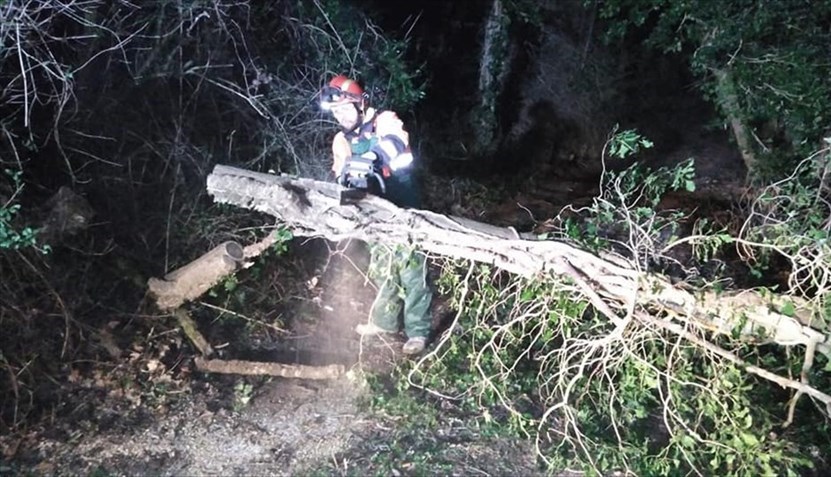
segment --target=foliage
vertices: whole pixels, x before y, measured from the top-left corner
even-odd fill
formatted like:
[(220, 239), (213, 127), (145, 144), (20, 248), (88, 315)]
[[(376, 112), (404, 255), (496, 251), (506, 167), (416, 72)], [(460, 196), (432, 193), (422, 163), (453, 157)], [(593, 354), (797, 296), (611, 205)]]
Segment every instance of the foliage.
[(545, 463), (555, 472), (579, 467), (596, 476), (618, 471), (640, 475), (677, 475), (696, 472), (708, 475), (797, 475), (798, 469), (812, 466), (805, 449), (787, 438), (771, 438), (777, 430), (777, 411), (758, 399), (768, 386), (751, 380), (737, 368), (702, 349), (644, 325), (629, 323), (625, 334), (594, 311), (567, 284), (553, 280), (520, 280), (495, 271), (484, 265), (472, 265), (466, 271), (457, 264), (447, 266), (439, 283), (440, 291), (451, 295), (458, 317), (435, 351), (409, 370), (408, 382), (475, 415), (475, 424), (499, 433), (532, 436)]
[(5, 173), (12, 180), (14, 192), (11, 197), (6, 200), (4, 204), (0, 204), (0, 250), (18, 250), (24, 248), (35, 248), (45, 254), (49, 252), (50, 248), (48, 245), (38, 246), (36, 237), (38, 232), (28, 226), (18, 230), (13, 223), (21, 210), (21, 205), (15, 201), (17, 196), (23, 191), (24, 185), (21, 179), (22, 171), (13, 171), (6, 168)]
[(623, 159), (639, 152), (643, 149), (651, 148), (654, 144), (648, 139), (643, 137), (634, 130), (631, 129), (622, 131), (613, 135), (609, 142), (609, 154), (620, 159)]
[(424, 95), (425, 86), (421, 80), (422, 70), (405, 62), (407, 40), (394, 38), (379, 29), (368, 16), (350, 4), (334, 0), (287, 2), (284, 12), (277, 15), (272, 4), (258, 4), (258, 15), (272, 20), (262, 29), (270, 34), (260, 42), (268, 48), (251, 68), (261, 80), (251, 84), (256, 87), (245, 92), (267, 119), (253, 142), (265, 145), (258, 158), (284, 158), (276, 164), (268, 164), (271, 168), (318, 179), (330, 178), (330, 141), (336, 130), (334, 122), (320, 111), (318, 104), (319, 89), (335, 74), (345, 74), (361, 82), (370, 97), (370, 103), (377, 108), (397, 110), (403, 117)]
[[(805, 157), (816, 148), (831, 119), (831, 85), (826, 79), (831, 71), (827, 55), (827, 45), (831, 36), (828, 26), (831, 22), (831, 3), (802, 0), (779, 2), (736, 1), (724, 3), (701, 0), (678, 2), (663, 0), (604, 0), (599, 11), (600, 17), (606, 21), (606, 40), (613, 41), (629, 37), (644, 38), (647, 45), (666, 53), (685, 54), (693, 71), (703, 80), (701, 86), (706, 97), (721, 107), (726, 117), (732, 114), (748, 125), (760, 143), (757, 153), (764, 159), (755, 172), (764, 176), (780, 176), (788, 173), (793, 165), (792, 157)], [(718, 72), (729, 72), (738, 100), (738, 111), (731, 111), (719, 89), (726, 86), (718, 81)]]
[(234, 390), (233, 409), (235, 412), (239, 412), (247, 406), (251, 399), (253, 394), (253, 385), (241, 379), (236, 382), (233, 389)]
[(535, 475), (539, 473), (537, 467), (527, 462), (528, 446), (505, 435), (493, 436), (484, 428), (469, 420), (470, 416), (446, 401), (442, 402), (424, 393), (410, 389), (405, 377), (409, 365), (404, 361), (391, 375), (358, 374), (365, 378), (369, 393), (360, 404), (370, 415), (374, 425), (361, 433), (361, 438), (352, 440), (351, 445), (325, 461), (316, 462), (311, 469), (302, 471), (303, 475), (326, 476), (332, 475), (353, 476), (426, 475), (470, 475), (475, 471), (498, 475)]
[(368, 15), (356, 10), (348, 4), (335, 0), (320, 0), (313, 2), (297, 2), (297, 14), (307, 32), (296, 38), (300, 42), (293, 47), (305, 53), (304, 63), (308, 66), (318, 65), (326, 74), (346, 74), (363, 82), (373, 104), (379, 107), (408, 111), (424, 96), (424, 85), (419, 82), (420, 68), (411, 68), (404, 60), (404, 54), (407, 47), (406, 39), (390, 38), (375, 25)]
[[(262, 215), (235, 213), (208, 205), (203, 180), (217, 162), (254, 170), (288, 172), (319, 179), (330, 178), (331, 140), (337, 126), (318, 109), (318, 88), (335, 72), (353, 74), (366, 81), (377, 105), (407, 109), (423, 95), (417, 69), (402, 61), (407, 38), (394, 39), (378, 29), (354, 4), (333, 1), (227, 2), (218, 0), (117, 2), (98, 0), (62, 2), (10, 0), (0, 10), (0, 81), (4, 86), (4, 100), (0, 108), (0, 167), (24, 170), (27, 196), (0, 186), (0, 241), (0, 298), (3, 324), (0, 345), (9, 364), (1, 364), (0, 428), (10, 423), (25, 428), (23, 416), (36, 417), (32, 410), (52, 412), (51, 404), (60, 402), (66, 359), (101, 363), (98, 346), (87, 346), (91, 329), (109, 329), (107, 322), (132, 322), (124, 316), (146, 312), (146, 279), (223, 240), (238, 238), (244, 228), (262, 227)], [(7, 248), (38, 246), (34, 232), (23, 227), (36, 206), (22, 201), (42, 197), (64, 185), (88, 199), (97, 216), (96, 225), (75, 236), (45, 262), (41, 256), (5, 253)], [(267, 294), (231, 277), (212, 291), (222, 317), (233, 316), (275, 333), (282, 333), (272, 302), (282, 288)], [(262, 274), (262, 283), (272, 283), (274, 270), (256, 266), (239, 273)], [(243, 302), (247, 311), (258, 305), (267, 310), (251, 319), (236, 311)], [(275, 243), (276, 253), (286, 252), (287, 236)]]
[[(290, 229), (282, 225), (270, 233), (274, 241), (260, 254), (259, 259), (247, 269), (245, 278), (241, 278), (236, 274), (230, 274), (224, 277), (221, 281), (208, 291), (209, 296), (220, 300), (225, 308), (241, 308), (246, 306), (249, 296), (255, 291), (246, 286), (241, 286), (241, 282), (252, 282), (257, 283), (265, 272), (269, 259), (286, 256), (289, 252), (291, 243), (294, 237)], [(241, 315), (234, 313), (230, 313), (232, 319)]]
[(401, 380), (396, 383), (395, 389), (388, 389), (382, 377), (368, 376), (368, 383), (372, 393), (368, 407), (399, 417), (394, 425), (394, 438), (387, 437), (383, 439), (388, 447), (387, 452), (376, 453), (369, 459), (375, 475), (389, 475), (401, 467), (418, 469), (422, 472), (441, 473), (448, 472), (450, 463), (440, 442), (436, 442), (430, 433), (424, 433), (425, 429), (435, 430), (442, 426), (443, 417), (434, 404), (408, 389), (405, 381)]
[[(84, 183), (96, 174), (112, 174), (111, 165), (143, 172), (133, 180), (180, 181), (192, 175), (203, 175), (218, 160), (261, 171), (272, 170), (322, 179), (329, 177), (330, 143), (335, 125), (319, 111), (316, 94), (333, 73), (348, 73), (366, 81), (376, 106), (399, 108), (403, 114), (424, 95), (419, 72), (403, 60), (407, 39), (393, 39), (373, 25), (368, 16), (352, 5), (332, 0), (283, 2), (173, 2), (157, 0), (136, 4), (96, 1), (62, 5), (51, 2), (11, 2), (0, 14), (16, 21), (1, 21), (0, 36), (6, 44), (21, 46), (23, 65), (15, 48), (0, 49), (1, 71), (12, 93), (8, 107), (2, 110), (5, 155), (25, 164), (25, 152), (55, 147), (54, 162), (39, 165)], [(55, 48), (57, 42), (44, 39), (66, 37), (71, 47)], [(120, 117), (117, 125), (104, 118)], [(123, 187), (113, 192), (114, 197), (124, 193)], [(115, 163), (102, 158), (119, 157)], [(165, 190), (176, 190), (169, 182)]]
[(278, 255), (283, 255), (288, 252), (290, 243), (294, 237), (290, 229), (286, 227), (280, 227), (273, 233), (275, 241), (269, 248), (271, 254), (272, 253)]
[[(658, 211), (660, 199), (669, 191), (695, 191), (693, 159), (689, 159), (673, 168), (663, 167), (653, 171), (636, 162), (624, 170), (605, 172), (601, 178), (601, 195), (595, 198), (591, 206), (576, 210), (567, 208), (571, 215), (564, 217), (562, 231), (563, 236), (593, 250), (612, 248), (627, 257), (636, 259), (644, 269), (658, 258), (655, 253), (680, 235), (679, 223), (686, 215), (680, 211)], [(652, 142), (631, 129), (612, 134), (606, 148), (612, 156), (626, 158), (652, 146)]]
[[(752, 344), (743, 333), (744, 323), (740, 321), (731, 336), (712, 335), (704, 330), (679, 335), (640, 317), (650, 315), (669, 323), (678, 318), (671, 312), (635, 307), (615, 318), (590, 307), (582, 289), (567, 280), (546, 276), (519, 278), (495, 271), (486, 265), (448, 263), (438, 284), (440, 292), (450, 296), (457, 315), (450, 329), (442, 336), (434, 351), (417, 362), (407, 375), (407, 383), (453, 403), (498, 430), (534, 437), (539, 455), (552, 472), (580, 468), (592, 475), (627, 474), (644, 475), (799, 475), (827, 457), (829, 420), (809, 404), (799, 408), (795, 426), (784, 412), (787, 396), (769, 382), (752, 377), (733, 361), (711, 350), (720, 349), (786, 377), (808, 365), (811, 384), (825, 390), (831, 382), (819, 369), (826, 365), (824, 355), (812, 362), (807, 354)], [(685, 217), (679, 212), (660, 212), (659, 203), (666, 191), (694, 189), (692, 160), (671, 169), (647, 170), (637, 166), (604, 174), (602, 191), (591, 206), (577, 211), (560, 232), (582, 244), (613, 249), (645, 271), (657, 261), (670, 259), (662, 253), (687, 239), (678, 237), (676, 224)], [(710, 257), (722, 246), (742, 240), (722, 232), (699, 237), (710, 249), (701, 254)], [(608, 144), (625, 156), (643, 138), (631, 131), (614, 136)]]
[(543, 28), (543, 4), (533, 0), (505, 0), (503, 3), (505, 11), (512, 22), (517, 22), (524, 24), (530, 25), (536, 28)]
[(800, 163), (789, 177), (763, 188), (750, 204), (748, 214), (740, 232), (739, 252), (750, 265), (766, 272), (774, 257), (785, 258), (790, 268), (788, 283), (789, 293), (814, 300), (817, 319), (829, 323), (827, 313), (831, 291), (831, 247), (829, 240), (831, 206), (828, 201), (829, 179), (831, 172), (831, 138), (826, 138), (824, 147)]

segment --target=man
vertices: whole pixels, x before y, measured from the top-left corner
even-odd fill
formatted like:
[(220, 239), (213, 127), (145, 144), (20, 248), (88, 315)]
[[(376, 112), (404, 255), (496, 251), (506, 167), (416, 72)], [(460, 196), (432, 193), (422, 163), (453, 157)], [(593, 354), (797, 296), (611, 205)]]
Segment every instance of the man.
[[(389, 111), (377, 112), (366, 104), (366, 94), (357, 82), (338, 74), (321, 90), (321, 107), (330, 111), (341, 128), (332, 141), (333, 160), (332, 170), (341, 186), (362, 188), (385, 198), (400, 207), (420, 208), (419, 192), (412, 171), (413, 156), (409, 146), (409, 137), (396, 113)], [(399, 315), (403, 311), (405, 332), (408, 338), (402, 350), (405, 354), (418, 354), (424, 350), (430, 330), (429, 308), (433, 295), (428, 285), (424, 255), (410, 247), (404, 246), (389, 247), (381, 244), (370, 245), (371, 256), (368, 274), (378, 288), (378, 293), (371, 309), (369, 323), (357, 325), (356, 332), (363, 336), (397, 332)]]

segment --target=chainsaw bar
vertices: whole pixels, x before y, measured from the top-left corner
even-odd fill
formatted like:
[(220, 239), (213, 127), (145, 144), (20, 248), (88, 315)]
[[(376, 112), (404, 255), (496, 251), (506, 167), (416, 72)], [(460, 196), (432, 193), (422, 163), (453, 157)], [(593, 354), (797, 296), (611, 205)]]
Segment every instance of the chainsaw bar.
[(345, 189), (340, 192), (340, 205), (348, 205), (357, 203), (368, 195), (368, 192), (364, 189), (358, 189), (355, 188), (351, 189)]

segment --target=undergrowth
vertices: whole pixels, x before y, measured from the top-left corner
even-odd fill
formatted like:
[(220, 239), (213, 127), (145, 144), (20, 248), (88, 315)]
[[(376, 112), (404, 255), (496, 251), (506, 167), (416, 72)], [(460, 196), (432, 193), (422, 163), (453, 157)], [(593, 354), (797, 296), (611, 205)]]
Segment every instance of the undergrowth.
[[(263, 172), (271, 170), (325, 180), (330, 174), (330, 142), (337, 126), (318, 109), (317, 92), (335, 74), (351, 74), (364, 82), (376, 106), (408, 108), (424, 96), (419, 70), (403, 60), (408, 40), (382, 32), (360, 8), (335, 1), (287, 2), (168, 1), (116, 2), (101, 0), (58, 2), (0, 1), (0, 72), (6, 96), (0, 108), (0, 170), (14, 170), (9, 176), (0, 173), (0, 345), (0, 431), (19, 432), (45, 416), (55, 418), (53, 406), (78, 362), (112, 363), (145, 334), (131, 326), (137, 322), (154, 329), (176, 326), (146, 300), (147, 279), (167, 274), (226, 240), (257, 241), (264, 217), (209, 205), (204, 180), (218, 162)], [(281, 333), (282, 318), (264, 311), (252, 317), (240, 312), (244, 304), (267, 309), (270, 297), (229, 278), (218, 297), (206, 297), (197, 318), (246, 321), (252, 333)], [(62, 186), (88, 201), (95, 219), (71, 236), (56, 236), (51, 243), (40, 242), (48, 201)], [(98, 345), (97, 335), (113, 336), (107, 351)], [(251, 280), (272, 278), (254, 268), (248, 272)], [(138, 346), (146, 354), (151, 346)]]
[[(535, 444), (540, 463), (553, 473), (575, 468), (594, 476), (617, 472), (636, 475), (800, 475), (813, 471), (821, 474), (828, 467), (831, 425), (820, 403), (783, 390), (764, 374), (747, 373), (750, 365), (787, 377), (791, 376), (820, 390), (830, 389), (828, 356), (801, 347), (779, 346), (764, 333), (749, 336), (742, 320), (727, 334), (717, 334), (689, 325), (681, 329), (660, 325), (640, 313), (653, 313), (666, 323), (681, 318), (660, 308), (638, 311), (638, 304), (625, 318), (612, 319), (595, 309), (572, 280), (551, 276), (519, 278), (486, 265), (447, 260), (437, 289), (450, 298), (457, 315), (430, 353), (401, 369), (396, 393), (410, 385), (438, 407), (466, 415), (468, 425), (506, 436), (522, 436)], [(712, 230), (692, 238), (680, 235), (677, 222), (685, 217), (681, 212), (656, 210), (662, 195), (670, 190), (693, 190), (694, 171), (690, 161), (672, 170), (645, 171), (637, 167), (605, 176), (603, 192), (590, 207), (578, 211), (555, 238), (570, 240), (600, 251), (614, 249), (640, 271), (647, 274), (662, 260), (676, 260), (662, 252), (679, 246), (708, 247), (710, 252), (693, 256), (711, 258), (738, 243), (757, 251), (764, 243), (727, 235), (724, 230)], [(755, 217), (746, 226), (781, 244), (764, 253), (811, 250), (817, 245), (798, 236), (769, 233)], [(812, 187), (800, 186), (808, 198), (815, 196), (818, 182)], [(707, 291), (708, 282), (692, 280), (689, 285)], [(383, 408), (391, 412), (402, 412), (394, 401)], [(812, 262), (823, 274), (828, 261)], [(806, 207), (799, 195), (787, 203)], [(684, 270), (694, 268), (695, 260), (680, 264)], [(808, 296), (822, 304), (824, 293)], [(823, 292), (821, 281), (814, 283), (814, 292)], [(816, 200), (808, 202), (822, 209), (824, 202)]]

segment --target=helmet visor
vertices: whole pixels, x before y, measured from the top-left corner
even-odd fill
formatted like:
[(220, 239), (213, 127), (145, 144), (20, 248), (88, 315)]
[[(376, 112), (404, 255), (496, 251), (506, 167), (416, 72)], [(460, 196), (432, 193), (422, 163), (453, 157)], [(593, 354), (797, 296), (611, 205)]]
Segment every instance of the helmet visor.
[(352, 103), (358, 103), (361, 101), (361, 97), (343, 91), (337, 88), (329, 86), (325, 86), (321, 91), (320, 96), (320, 105), (322, 109), (329, 110), (333, 107), (340, 105)]

